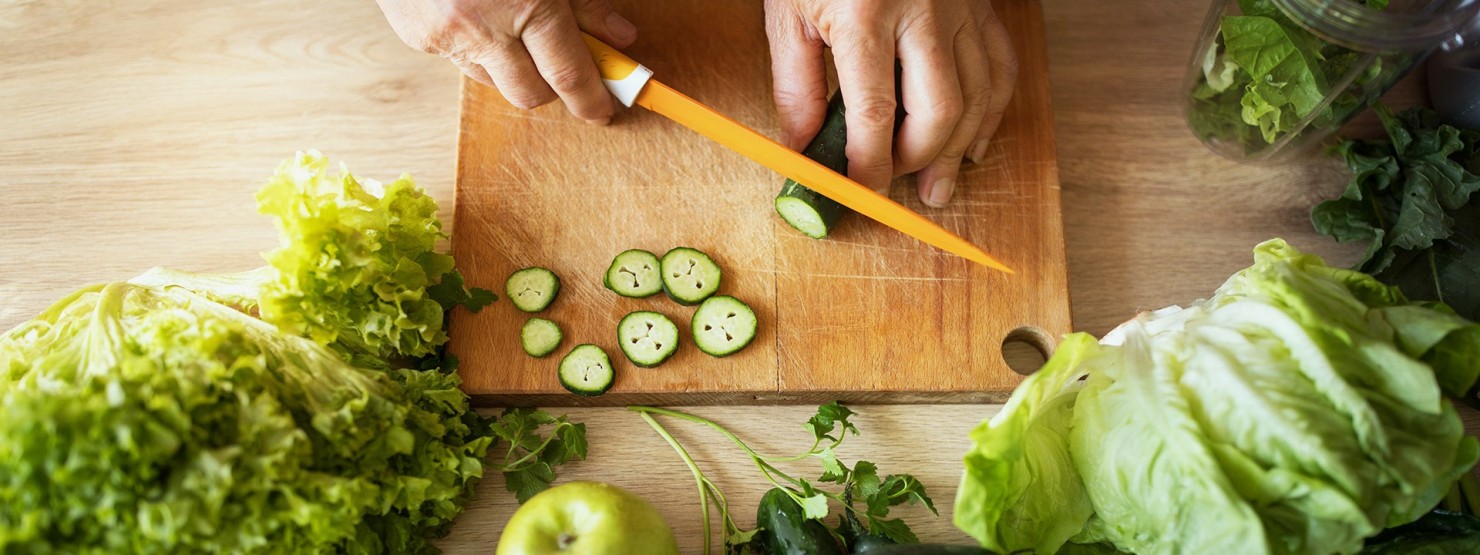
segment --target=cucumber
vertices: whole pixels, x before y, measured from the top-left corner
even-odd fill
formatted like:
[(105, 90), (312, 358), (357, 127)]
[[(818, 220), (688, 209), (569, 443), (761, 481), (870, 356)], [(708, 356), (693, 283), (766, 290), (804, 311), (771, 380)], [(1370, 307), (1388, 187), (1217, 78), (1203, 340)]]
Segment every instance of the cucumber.
[(663, 288), (670, 298), (682, 305), (692, 305), (700, 303), (717, 291), (723, 274), (717, 264), (706, 253), (687, 247), (678, 247), (668, 251), (661, 259), (660, 266)]
[[(839, 203), (814, 191), (791, 179), (787, 179), (775, 200), (775, 209), (784, 221), (807, 236), (816, 239), (824, 238), (847, 210)], [(835, 92), (829, 102), (826, 117), (821, 129), (804, 150), (803, 154), (840, 174), (847, 175), (848, 165), (846, 154), (846, 111), (841, 92)]]
[(557, 297), (561, 287), (560, 279), (550, 270), (540, 267), (528, 267), (516, 271), (510, 275), (506, 282), (506, 297), (520, 310), (529, 313), (539, 312), (548, 307)]
[(906, 544), (904, 545), (882, 545), (863, 551), (855, 551), (855, 553), (867, 553), (873, 555), (996, 555), (992, 552), (975, 546), (924, 544)]
[(755, 535), (764, 551), (770, 555), (843, 555), (831, 533), (821, 521), (805, 519), (801, 507), (780, 488), (773, 488), (764, 494), (758, 506), (756, 524), (761, 530)]
[(639, 249), (631, 249), (618, 254), (613, 260), (603, 279), (605, 287), (624, 297), (639, 298), (649, 297), (660, 292), (663, 287), (660, 271), (660, 261), (653, 253)]
[[(787, 179), (775, 200), (775, 209), (784, 221), (807, 236), (816, 239), (825, 238), (831, 229), (848, 210), (840, 204), (791, 179)], [(847, 135), (846, 120), (846, 108), (840, 91), (836, 91), (830, 99), (822, 127), (803, 151), (804, 155), (838, 173), (846, 176), (848, 172), (848, 162), (846, 154)], [(901, 90), (902, 67), (896, 62), (895, 73), (896, 107), (893, 130), (897, 134), (906, 115), (903, 99), (899, 94)]]
[(558, 370), (559, 381), (568, 391), (583, 396), (598, 396), (609, 390), (614, 381), (614, 370), (606, 353), (598, 346), (591, 344), (582, 344), (577, 346), (561, 360)]
[(855, 554), (869, 552), (873, 552), (887, 546), (892, 546), (898, 544), (887, 536), (871, 534), (864, 534), (854, 539), (850, 547), (850, 553)]
[(679, 334), (677, 326), (663, 314), (649, 311), (637, 311), (629, 314), (620, 321), (617, 328), (618, 343), (625, 356), (637, 366), (647, 368), (655, 367), (663, 362), (675, 352), (678, 346)]
[(696, 346), (702, 351), (712, 356), (723, 357), (734, 353), (746, 347), (755, 338), (757, 326), (756, 316), (749, 306), (731, 296), (715, 296), (703, 302), (694, 313), (691, 322), (691, 329)]
[(526, 321), (521, 331), (521, 344), (525, 352), (530, 356), (538, 358), (544, 357), (555, 351), (563, 338), (563, 334), (558, 324), (549, 320), (535, 317)]

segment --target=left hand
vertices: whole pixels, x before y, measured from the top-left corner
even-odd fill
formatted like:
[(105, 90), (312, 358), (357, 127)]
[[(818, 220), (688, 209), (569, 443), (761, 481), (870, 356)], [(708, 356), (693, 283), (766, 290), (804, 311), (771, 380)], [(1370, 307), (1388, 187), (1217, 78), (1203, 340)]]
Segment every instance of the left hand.
[[(842, 94), (847, 106), (847, 149), (850, 178), (878, 190), (885, 190), (893, 176), (916, 172), (920, 200), (929, 206), (944, 206), (952, 196), (963, 156), (980, 163), (1011, 97), (1018, 64), (1006, 31), (988, 0), (766, 0), (766, 13), (775, 95), (784, 140), (792, 149), (802, 149), (823, 125), (828, 94), (822, 49), (831, 46)], [(893, 127), (896, 102), (894, 67), (897, 58), (903, 70), (900, 95), (906, 114), (896, 137)]]

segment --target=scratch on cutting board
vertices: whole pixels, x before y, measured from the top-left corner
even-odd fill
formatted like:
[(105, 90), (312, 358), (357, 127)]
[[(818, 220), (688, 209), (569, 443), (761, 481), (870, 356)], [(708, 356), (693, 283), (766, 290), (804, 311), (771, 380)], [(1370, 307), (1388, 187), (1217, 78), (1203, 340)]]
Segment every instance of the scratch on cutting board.
[(872, 275), (828, 274), (822, 274), (807, 272), (775, 271), (776, 274), (794, 275), (808, 277), (846, 279), (852, 279), (870, 281), (891, 281), (914, 282), (970, 282), (970, 279), (962, 278), (935, 277), (925, 276), (906, 276)]

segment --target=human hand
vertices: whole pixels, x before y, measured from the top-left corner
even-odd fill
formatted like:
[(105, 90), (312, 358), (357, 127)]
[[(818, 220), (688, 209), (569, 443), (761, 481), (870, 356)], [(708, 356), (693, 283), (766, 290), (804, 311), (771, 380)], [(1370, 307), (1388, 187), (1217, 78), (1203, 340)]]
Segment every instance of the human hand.
[[(820, 129), (826, 113), (827, 91), (823, 49), (830, 45), (846, 107), (848, 174), (854, 180), (878, 190), (885, 190), (893, 176), (916, 173), (920, 199), (927, 205), (941, 207), (952, 197), (963, 156), (981, 162), (1011, 95), (1018, 65), (1007, 34), (988, 0), (767, 0), (765, 10), (772, 62), (774, 93), (785, 143), (798, 150)], [(903, 69), (900, 94), (906, 114), (896, 136), (894, 121), (896, 105), (894, 66), (897, 58)]]
[(605, 124), (616, 112), (615, 101), (603, 85), (596, 66), (579, 33), (583, 30), (615, 47), (624, 47), (636, 40), (636, 27), (612, 9), (607, 0), (376, 0), (396, 33), (409, 46), (447, 58), (470, 78), (495, 88), (514, 106), (528, 110), (560, 98), (573, 115), (593, 123)]

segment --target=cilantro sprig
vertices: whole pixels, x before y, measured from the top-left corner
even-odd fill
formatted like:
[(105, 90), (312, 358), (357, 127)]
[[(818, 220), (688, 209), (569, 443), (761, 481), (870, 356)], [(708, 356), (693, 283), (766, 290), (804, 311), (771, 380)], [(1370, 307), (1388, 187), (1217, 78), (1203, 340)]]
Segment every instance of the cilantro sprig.
[[(813, 444), (803, 452), (787, 456), (769, 456), (758, 453), (737, 436), (713, 420), (674, 410), (642, 406), (627, 407), (639, 414), (681, 457), (692, 473), (699, 491), (704, 529), (704, 554), (710, 553), (712, 541), (710, 521), (711, 504), (720, 512), (726, 553), (739, 554), (756, 552), (751, 544), (759, 530), (739, 528), (730, 515), (728, 501), (719, 487), (707, 478), (688, 453), (654, 416), (664, 416), (703, 425), (720, 433), (743, 451), (763, 477), (773, 486), (781, 489), (802, 508), (805, 518), (819, 520), (826, 518), (834, 501), (842, 508), (841, 523), (835, 533), (848, 542), (863, 534), (881, 535), (899, 543), (918, 543), (918, 538), (901, 518), (888, 518), (892, 508), (902, 504), (923, 504), (934, 514), (939, 515), (923, 484), (911, 474), (881, 475), (876, 464), (860, 459), (850, 466), (838, 458), (837, 451), (847, 437), (860, 435), (851, 419), (856, 412), (836, 402), (823, 404), (803, 425), (814, 436)], [(775, 464), (800, 461), (815, 458), (821, 468), (817, 479), (811, 480), (794, 476), (778, 468)]]

